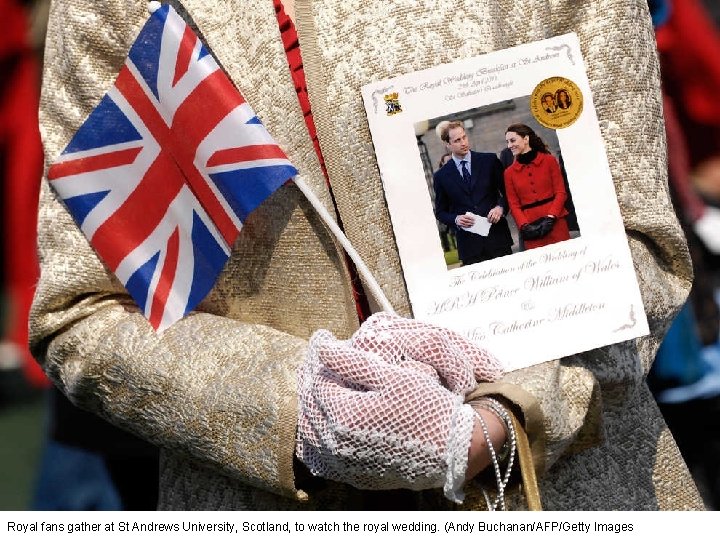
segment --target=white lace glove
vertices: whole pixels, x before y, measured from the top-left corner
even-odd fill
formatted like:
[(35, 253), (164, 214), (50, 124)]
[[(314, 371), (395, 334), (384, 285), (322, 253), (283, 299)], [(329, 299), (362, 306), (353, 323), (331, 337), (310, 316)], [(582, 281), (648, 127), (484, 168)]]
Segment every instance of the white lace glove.
[(349, 341), (339, 341), (327, 331), (319, 331), (311, 339), (306, 362), (298, 369), (299, 413), (296, 453), (313, 474), (348, 483), (362, 489), (424, 489), (443, 486), (447, 497), (457, 502), (461, 500), (473, 423), (473, 410), (463, 402), (464, 394), (475, 387), (476, 372), (495, 378), (502, 372), (496, 360), (455, 333), (423, 323), (385, 314), (379, 314), (369, 318)]
[(422, 364), (434, 368), (425, 370), (430, 374), (436, 372), (441, 384), (453, 392), (464, 395), (476, 388), (478, 382), (491, 382), (499, 379), (504, 372), (498, 360), (486, 350), (479, 347), (456, 332), (426, 323), (382, 312), (370, 316), (352, 337), (349, 343), (355, 348), (376, 353), (385, 361), (396, 364), (413, 361), (422, 365), (415, 365), (416, 369), (423, 369)]

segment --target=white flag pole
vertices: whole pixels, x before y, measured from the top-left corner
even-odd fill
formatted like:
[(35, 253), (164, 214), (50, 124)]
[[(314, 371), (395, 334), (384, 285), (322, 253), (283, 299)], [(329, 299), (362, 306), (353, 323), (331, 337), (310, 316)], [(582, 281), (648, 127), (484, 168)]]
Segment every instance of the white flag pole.
[(387, 298), (370, 271), (361, 258), (348, 239), (331, 216), (325, 207), (304, 181), (297, 176), (293, 180), (297, 186), (305, 196), (340, 243), (352, 260), (372, 295), (385, 312), (394, 314), (395, 312)]

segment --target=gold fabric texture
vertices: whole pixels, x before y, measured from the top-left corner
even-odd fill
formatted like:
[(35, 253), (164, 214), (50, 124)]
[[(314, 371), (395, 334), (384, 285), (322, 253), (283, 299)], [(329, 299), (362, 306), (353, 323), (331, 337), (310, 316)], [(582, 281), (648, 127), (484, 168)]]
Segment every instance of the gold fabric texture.
[[(399, 313), (409, 316), (410, 308), (359, 91), (361, 84), (571, 31), (579, 36), (651, 330), (651, 336), (510, 373), (499, 386), (477, 391), (497, 394), (516, 405), (525, 418), (536, 459), (543, 509), (700, 509), (703, 504), (643, 380), (667, 325), (684, 301), (693, 278), (685, 243), (669, 201), (655, 42), (645, 0), (517, 0), (357, 2), (334, 0), (303, 0), (296, 5), (298, 29), (314, 116), (333, 191), (345, 230)], [(203, 509), (364, 508), (373, 497), (339, 484), (292, 475), (296, 413), (294, 373), (312, 330), (324, 328), (346, 338), (358, 325), (343, 255), (296, 187), (284, 186), (250, 216), (217, 285), (194, 313), (157, 336), (114, 277), (108, 273), (47, 185), (43, 186), (39, 232), (42, 273), (31, 320), (31, 346), (51, 377), (75, 401), (162, 447), (161, 507)], [(276, 140), (330, 210), (332, 204), (300, 111), (270, 0), (232, 0), (222, 3), (191, 0), (171, 3), (194, 26)], [(145, 2), (72, 0), (54, 0), (49, 25), (40, 119), (48, 163), (54, 160), (113, 81), (147, 13)], [(409, 495), (414, 508), (449, 508), (440, 495), (435, 492)], [(484, 508), (480, 494), (470, 485), (464, 509)]]

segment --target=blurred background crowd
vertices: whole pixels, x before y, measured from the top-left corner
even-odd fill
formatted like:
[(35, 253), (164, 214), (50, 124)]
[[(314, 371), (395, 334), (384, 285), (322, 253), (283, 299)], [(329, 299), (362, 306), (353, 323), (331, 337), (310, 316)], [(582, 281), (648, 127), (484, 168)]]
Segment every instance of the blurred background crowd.
[[(72, 405), (50, 385), (27, 350), (27, 317), (38, 272), (35, 245), (36, 206), (44, 166), (37, 117), (45, 25), (49, 0), (0, 0), (0, 11), (4, 27), (0, 37), (0, 211), (2, 218), (0, 286), (0, 510), (89, 510), (154, 509), (157, 498), (158, 450)], [(669, 185), (679, 219), (685, 230), (695, 270), (695, 281), (689, 300), (672, 325), (660, 349), (648, 381), (710, 510), (720, 508), (720, 98), (720, 3), (715, 0), (648, 0), (653, 16), (661, 64), (668, 149)]]

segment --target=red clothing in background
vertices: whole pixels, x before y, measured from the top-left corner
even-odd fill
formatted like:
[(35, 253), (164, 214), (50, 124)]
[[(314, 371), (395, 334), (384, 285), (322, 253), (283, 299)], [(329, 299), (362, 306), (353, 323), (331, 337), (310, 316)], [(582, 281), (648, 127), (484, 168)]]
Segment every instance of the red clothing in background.
[(3, 30), (0, 34), (0, 181), (2, 186), (3, 290), (7, 300), (7, 319), (4, 323), (2, 340), (15, 344), (23, 356), (25, 370), (31, 382), (46, 385), (45, 376), (30, 355), (28, 348), (28, 316), (35, 285), (39, 275), (36, 251), (36, 220), (40, 182), (43, 170), (43, 156), (38, 125), (39, 85), (39, 66), (28, 41), (28, 23), (25, 8), (15, 0), (0, 0), (0, 11), (3, 15)]
[(720, 154), (720, 33), (708, 16), (699, 0), (682, 0), (672, 3), (669, 20), (656, 31), (657, 44), (660, 55), (664, 91), (673, 103), (677, 118), (685, 132), (690, 168), (694, 167), (706, 159)]

